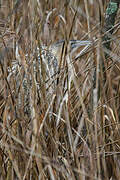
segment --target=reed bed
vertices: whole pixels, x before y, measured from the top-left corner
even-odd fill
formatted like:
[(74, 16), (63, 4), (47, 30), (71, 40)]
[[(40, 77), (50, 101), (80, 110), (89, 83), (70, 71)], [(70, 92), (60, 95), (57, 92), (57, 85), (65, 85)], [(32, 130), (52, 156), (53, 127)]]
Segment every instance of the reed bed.
[[(119, 10), (116, 17), (115, 29), (110, 40), (111, 42), (111, 52), (107, 51), (110, 56), (105, 55), (106, 51), (103, 44), (104, 31), (101, 30), (104, 27), (105, 13), (108, 1), (103, 1), (92, 0), (88, 1), (66, 0), (50, 0), (52, 1), (27, 0), (21, 1), (8, 0), (4, 1), (0, 1), (0, 180), (13, 180), (17, 179), (22, 180), (37, 179), (45, 180), (49, 179), (54, 180), (65, 180), (69, 179), (74, 180), (120, 180), (120, 136), (119, 122), (120, 114), (120, 67), (119, 56), (120, 52), (119, 43), (120, 34), (119, 27)], [(49, 51), (49, 47), (64, 38), (65, 42), (60, 52), (56, 54), (58, 70), (52, 77), (48, 76), (48, 71), (45, 57), (43, 60), (43, 47), (45, 47), (45, 52)], [(92, 45), (83, 46), (70, 52), (69, 40), (89, 40)], [(104, 61), (104, 68), (101, 66)]]

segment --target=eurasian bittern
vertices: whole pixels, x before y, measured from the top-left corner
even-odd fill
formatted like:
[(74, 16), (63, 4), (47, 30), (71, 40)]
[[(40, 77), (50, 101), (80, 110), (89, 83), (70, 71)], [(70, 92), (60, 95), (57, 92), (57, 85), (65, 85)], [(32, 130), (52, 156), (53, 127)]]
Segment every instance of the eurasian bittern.
[[(23, 101), (24, 107), (24, 111), (25, 113), (30, 115), (31, 113), (31, 94), (33, 89), (35, 88), (37, 93), (38, 93), (37, 98), (43, 99), (39, 97), (46, 97), (50, 103), (52, 95), (56, 88), (60, 73), (61, 73), (61, 68), (64, 75), (62, 76), (61, 77), (61, 83), (63, 84), (62, 88), (63, 86), (64, 91), (66, 91), (66, 73), (64, 73), (65, 68), (63, 63), (64, 59), (66, 59), (67, 55), (76, 49), (82, 46), (89, 47), (87, 46), (91, 45), (91, 41), (71, 40), (70, 40), (68, 44), (63, 40), (61, 40), (56, 43), (51, 45), (48, 47), (44, 46), (40, 46), (36, 51), (37, 55), (35, 55), (35, 58), (32, 58), (32, 62), (29, 58), (27, 54), (26, 57), (26, 62), (30, 63), (30, 66), (25, 66), (25, 64), (19, 65), (18, 63), (17, 67), (15, 63), (13, 66), (13, 70), (9, 72), (8, 80), (13, 75), (16, 82), (16, 89), (15, 91), (18, 98), (18, 103), (21, 104), (22, 100), (22, 96), (24, 95), (24, 103)], [(22, 62), (21, 58), (18, 59)], [(67, 61), (68, 65), (69, 67), (69, 61), (68, 63)], [(22, 73), (23, 75), (25, 77), (22, 77)], [(17, 105), (19, 107), (22, 105)], [(66, 49), (68, 50), (66, 53)]]

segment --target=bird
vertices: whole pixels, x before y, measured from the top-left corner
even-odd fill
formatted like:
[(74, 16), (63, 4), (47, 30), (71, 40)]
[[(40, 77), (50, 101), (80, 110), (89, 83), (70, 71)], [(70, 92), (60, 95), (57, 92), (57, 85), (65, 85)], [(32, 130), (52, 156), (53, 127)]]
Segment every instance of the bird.
[[(28, 64), (28, 69), (27, 71), (23, 65), (18, 61), (14, 62), (12, 66), (9, 69), (8, 82), (12, 76), (14, 76), (16, 84), (16, 95), (18, 98), (19, 105), (17, 106), (22, 106), (20, 105), (24, 104), (24, 113), (28, 115), (30, 118), (31, 110), (31, 94), (31, 89), (34, 85), (33, 86), (34, 82), (36, 86), (36, 90), (38, 94), (37, 97), (41, 98), (43, 95), (43, 86), (46, 92), (46, 97), (49, 103), (51, 100), (52, 94), (54, 93), (57, 86), (57, 80), (59, 76), (61, 69), (64, 71), (64, 64), (63, 67), (60, 67), (60, 61), (64, 59), (62, 56), (65, 49), (65, 44), (67, 48), (68, 46), (68, 53), (70, 53), (76, 49), (80, 47), (86, 47), (91, 46), (92, 42), (88, 40), (70, 40), (67, 44), (65, 40), (60, 40), (55, 43), (51, 44), (50, 46), (42, 45), (35, 50), (35, 54), (33, 54), (33, 56), (32, 60), (30, 60), (28, 54), (26, 54), (26, 61)], [(22, 103), (22, 97), (24, 93), (24, 103)], [(22, 72), (24, 68), (25, 69), (23, 74)], [(24, 74), (24, 77), (21, 77), (21, 74), (23, 75)], [(33, 68), (33, 71), (31, 71), (31, 68)], [(33, 72), (33, 74), (30, 73)], [(19, 89), (22, 88), (22, 90)], [(66, 87), (65, 90), (66, 92)]]

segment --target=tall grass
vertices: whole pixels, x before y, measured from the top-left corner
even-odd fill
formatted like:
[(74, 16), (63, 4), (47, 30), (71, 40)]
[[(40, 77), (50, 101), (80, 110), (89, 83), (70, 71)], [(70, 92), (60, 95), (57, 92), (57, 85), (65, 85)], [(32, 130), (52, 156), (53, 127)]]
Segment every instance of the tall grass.
[[(44, 180), (49, 179), (54, 180), (59, 179), (84, 180), (103, 179), (107, 180), (111, 179), (120, 180), (120, 160), (119, 156), (120, 146), (119, 128), (120, 108), (120, 89), (119, 84), (120, 80), (119, 49), (119, 26), (116, 26), (116, 30), (113, 35), (111, 44), (112, 50), (112, 58), (105, 58), (102, 37), (105, 35), (100, 33), (104, 23), (104, 15), (108, 0), (103, 5), (96, 0), (86, 1), (88, 0), (80, 1), (55, 0), (47, 1), (27, 0), (21, 1), (7, 0), (0, 3), (0, 179), (14, 180), (15, 179), (23, 180), (32, 179), (40, 179)], [(65, 44), (56, 55), (58, 62), (58, 72), (51, 77), (48, 72), (47, 65), (43, 59), (43, 53), (41, 47), (45, 47), (46, 53), (51, 45), (62, 39), (65, 39)], [(88, 40), (93, 41), (92, 45), (78, 48), (70, 52), (69, 41), (70, 39)], [(105, 72), (103, 72), (102, 65), (103, 60), (105, 63)], [(119, 23), (119, 11), (115, 24)], [(100, 17), (99, 6), (101, 10), (101, 24)], [(106, 82), (104, 80), (106, 73)]]

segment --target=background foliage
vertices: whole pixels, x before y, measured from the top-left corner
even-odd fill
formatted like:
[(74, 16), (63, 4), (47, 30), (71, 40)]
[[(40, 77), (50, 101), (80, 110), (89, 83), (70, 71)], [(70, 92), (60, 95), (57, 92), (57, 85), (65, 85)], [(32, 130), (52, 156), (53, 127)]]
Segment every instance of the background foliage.
[[(120, 52), (119, 43), (120, 34), (119, 27), (119, 19), (120, 13), (118, 9), (115, 21), (113, 34), (108, 34), (111, 49), (107, 49), (103, 46), (105, 34), (108, 29), (106, 27), (106, 18), (105, 14), (109, 1), (85, 0), (81, 1), (75, 0), (33, 0), (0, 0), (0, 180), (7, 179), (7, 180), (18, 179), (44, 179), (42, 180), (51, 179), (70, 179), (74, 180), (77, 179), (81, 180), (94, 179), (111, 179), (120, 180), (120, 159), (119, 155), (120, 147), (120, 131), (119, 127), (120, 111), (120, 69), (119, 56)], [(56, 54), (58, 61), (60, 71), (52, 80), (46, 81), (46, 68), (42, 62), (39, 68), (38, 59), (36, 49), (44, 45), (49, 46), (62, 39), (66, 40), (65, 41), (64, 51), (60, 54)], [(92, 45), (86, 48), (82, 47), (78, 48), (75, 52), (69, 52), (69, 47), (68, 43), (70, 39), (81, 40), (88, 40), (92, 41)], [(56, 86), (53, 88), (53, 81), (59, 80)], [(36, 69), (34, 73), (34, 61)], [(69, 56), (71, 60), (68, 64)], [(39, 53), (41, 60), (41, 51)], [(52, 86), (52, 91), (49, 90)]]

